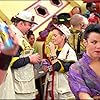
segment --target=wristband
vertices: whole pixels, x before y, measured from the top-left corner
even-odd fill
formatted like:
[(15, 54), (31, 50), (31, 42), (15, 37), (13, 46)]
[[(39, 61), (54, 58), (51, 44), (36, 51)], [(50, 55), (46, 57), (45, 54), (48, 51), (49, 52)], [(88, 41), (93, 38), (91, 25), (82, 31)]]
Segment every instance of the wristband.
[(50, 56), (50, 60), (53, 61), (51, 60), (56, 60), (57, 58), (57, 56)]

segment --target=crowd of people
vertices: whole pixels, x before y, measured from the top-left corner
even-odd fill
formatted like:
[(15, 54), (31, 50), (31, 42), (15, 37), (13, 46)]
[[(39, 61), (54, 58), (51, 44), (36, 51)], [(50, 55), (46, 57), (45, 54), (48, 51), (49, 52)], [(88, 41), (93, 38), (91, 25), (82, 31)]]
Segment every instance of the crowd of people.
[(2, 45), (5, 47), (4, 41), (1, 34), (3, 34), (2, 31), (2, 27), (0, 30), (0, 99), (37, 99), (36, 97), (39, 92), (39, 91), (35, 85), (39, 83), (35, 81), (35, 70), (34, 68), (35, 64), (42, 67), (42, 70), (46, 73), (45, 80), (43, 95), (43, 100), (50, 100), (59, 99), (57, 100), (64, 99), (64, 100), (71, 99), (88, 99), (92, 100), (96, 99), (100, 99), (100, 67), (99, 69), (100, 63), (100, 14), (96, 12), (96, 4), (92, 2), (90, 2), (86, 4), (86, 6), (87, 11), (83, 14), (82, 14), (81, 8), (77, 6), (73, 7), (73, 8), (70, 13), (61, 13), (52, 17), (52, 19), (48, 25), (43, 31), (39, 32), (39, 34), (41, 39), (43, 38), (45, 42), (44, 43), (44, 50), (45, 56), (43, 59), (38, 52), (37, 48), (34, 48), (35, 38), (34, 32), (31, 30), (33, 25), (38, 24), (34, 22), (34, 18), (35, 16), (31, 13), (33, 12), (23, 11), (19, 13), (11, 19), (12, 23), (13, 24), (8, 27), (9, 37), (13, 42), (13, 47), (11, 48), (3, 48), (2, 50)]

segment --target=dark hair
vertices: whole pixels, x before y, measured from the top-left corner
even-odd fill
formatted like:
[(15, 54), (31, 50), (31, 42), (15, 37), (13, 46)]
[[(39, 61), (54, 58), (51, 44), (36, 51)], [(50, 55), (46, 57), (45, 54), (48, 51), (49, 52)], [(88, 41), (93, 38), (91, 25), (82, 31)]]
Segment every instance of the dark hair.
[(99, 34), (100, 34), (100, 24), (91, 24), (87, 27), (86, 28), (84, 32), (84, 39), (88, 40), (87, 39), (88, 37), (91, 32), (95, 32)]
[(29, 30), (27, 34), (27, 36), (28, 40), (30, 36), (33, 35), (34, 37), (33, 31)]
[(86, 4), (86, 8), (91, 7), (93, 2), (89, 2)]
[(11, 20), (13, 23), (17, 23), (21, 21), (25, 21), (17, 17), (12, 17)]
[(75, 8), (79, 8), (80, 13), (82, 13), (82, 11), (80, 7), (78, 6), (74, 6), (76, 7), (72, 7), (74, 8), (70, 11), (72, 12)]

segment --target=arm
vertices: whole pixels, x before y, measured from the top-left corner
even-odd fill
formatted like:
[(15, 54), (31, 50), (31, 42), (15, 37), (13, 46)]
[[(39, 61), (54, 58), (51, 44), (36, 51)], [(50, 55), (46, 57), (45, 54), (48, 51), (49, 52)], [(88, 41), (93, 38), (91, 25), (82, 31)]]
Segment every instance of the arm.
[(58, 59), (53, 65), (54, 71), (65, 72), (65, 71), (69, 71), (69, 67), (71, 66), (72, 63), (73, 65), (74, 61), (68, 62), (66, 62), (62, 60)]
[[(54, 69), (54, 71), (65, 72), (65, 71), (68, 71), (71, 64), (73, 64), (75, 62), (74, 59), (77, 56), (73, 54), (73, 52), (71, 52), (71, 55), (70, 55), (71, 57), (70, 58), (73, 58), (73, 61), (70, 60), (68, 61), (57, 59), (57, 56), (60, 52), (59, 51), (55, 51), (55, 45), (51, 41), (48, 46), (51, 52), (51, 57), (50, 57), (51, 62)], [(73, 57), (74, 55), (75, 57)], [(73, 54), (73, 55), (72, 54)]]
[(29, 63), (30, 63), (30, 61), (29, 57), (20, 58), (18, 57), (13, 57), (11, 63), (11, 68), (18, 69), (16, 68), (20, 68), (24, 66)]
[(79, 98), (83, 100), (88, 99), (89, 100), (93, 100), (93, 97), (92, 99), (88, 93), (80, 92), (79, 93)]
[(24, 66), (30, 62), (29, 59), (29, 57), (25, 57), (21, 58), (19, 57), (20, 55), (21, 50), (22, 52), (22, 48), (20, 47), (16, 55), (14, 56), (13, 57), (10, 64), (11, 68), (15, 68), (13, 69), (19, 68), (23, 66)]
[(19, 48), (19, 50), (15, 57), (13, 57), (11, 63), (11, 67), (15, 69), (18, 68), (22, 67), (28, 64), (29, 63), (33, 64), (38, 63), (39, 63), (41, 59), (40, 55), (36, 54), (33, 54), (29, 56), (21, 58), (18, 56), (20, 56), (21, 48)]
[(28, 64), (29, 63), (33, 64), (38, 63), (39, 63), (41, 59), (40, 56), (41, 55), (34, 54), (32, 55), (31, 55), (27, 57), (19, 58), (20, 57), (15, 57), (11, 60), (15, 60), (13, 61), (12, 62), (12, 66), (11, 67), (15, 69), (18, 68), (20, 68)]
[(94, 96), (93, 99), (98, 100), (100, 99), (100, 96)]
[(76, 63), (72, 65), (71, 66), (68, 73), (68, 79), (70, 87), (72, 91), (76, 98), (82, 99), (85, 98), (83, 99), (87, 99), (91, 98), (92, 99), (90, 95), (91, 94), (90, 90), (86, 85), (83, 78), (82, 77), (81, 73), (82, 73), (79, 68), (76, 64)]

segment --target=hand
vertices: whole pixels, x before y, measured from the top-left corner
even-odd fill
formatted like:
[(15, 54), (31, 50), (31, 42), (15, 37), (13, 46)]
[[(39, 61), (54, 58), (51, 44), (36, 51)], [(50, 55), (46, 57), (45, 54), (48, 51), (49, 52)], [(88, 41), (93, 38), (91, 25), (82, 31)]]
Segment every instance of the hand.
[(40, 62), (41, 60), (41, 59), (40, 55), (36, 53), (37, 54), (33, 54), (29, 56), (30, 60), (30, 63), (35, 64)]
[(9, 30), (8, 30), (10, 35), (9, 35), (12, 40), (13, 40), (13, 44), (14, 46), (12, 48), (1, 50), (2, 53), (8, 55), (15, 55), (17, 52), (19, 48), (18, 41), (18, 40), (14, 32), (13, 31), (12, 32), (10, 28)]
[(98, 100), (100, 99), (100, 96), (94, 96), (93, 99)]
[(51, 53), (52, 54), (56, 54), (55, 50), (55, 46), (52, 42), (48, 42), (50, 43), (46, 46), (50, 49)]
[(83, 92), (79, 92), (79, 96), (80, 100), (82, 99), (83, 100), (95, 100), (87, 93)]

